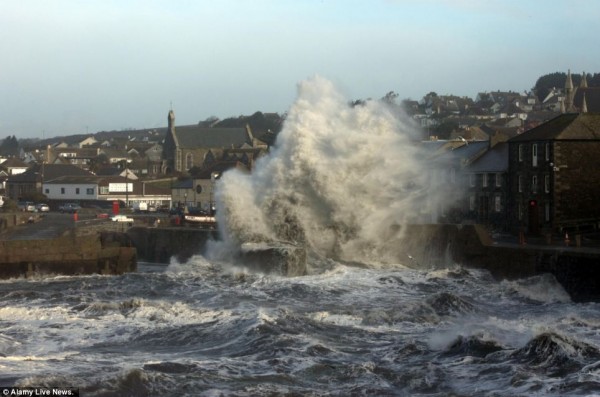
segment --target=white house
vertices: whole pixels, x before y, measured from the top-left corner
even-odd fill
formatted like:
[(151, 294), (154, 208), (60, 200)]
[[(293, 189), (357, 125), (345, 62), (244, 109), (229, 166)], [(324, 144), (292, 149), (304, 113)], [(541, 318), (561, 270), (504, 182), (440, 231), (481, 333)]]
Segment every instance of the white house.
[(171, 205), (171, 195), (169, 189), (162, 189), (152, 185), (147, 185), (146, 183), (118, 176), (110, 176), (106, 177), (98, 176), (64, 176), (43, 182), (42, 190), (49, 200), (64, 201), (74, 201), (79, 202), (83, 207), (85, 203), (123, 201), (129, 206), (142, 202), (159, 206), (162, 205)]
[[(43, 193), (51, 200), (86, 201), (101, 200), (100, 187), (103, 182), (103, 178), (94, 176), (63, 176), (43, 183)], [(123, 193), (125, 190), (125, 186), (123, 183)], [(133, 187), (129, 186), (130, 190), (133, 191)]]

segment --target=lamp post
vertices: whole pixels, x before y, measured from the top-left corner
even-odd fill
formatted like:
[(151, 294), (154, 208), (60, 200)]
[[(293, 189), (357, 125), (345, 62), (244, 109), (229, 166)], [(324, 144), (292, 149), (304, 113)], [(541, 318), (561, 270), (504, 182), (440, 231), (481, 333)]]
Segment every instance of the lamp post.
[(125, 159), (121, 161), (122, 163), (123, 168), (125, 171), (125, 189), (126, 199), (125, 204), (126, 202), (126, 208), (130, 207), (129, 206), (128, 193), (129, 190), (128, 185), (128, 161), (129, 160)]
[(216, 210), (214, 207), (213, 201), (214, 191), (214, 185), (216, 180), (220, 179), (221, 175), (219, 172), (213, 172), (211, 175), (210, 199), (210, 205), (209, 212), (212, 217), (215, 214)]
[(125, 171), (126, 185), (125, 189), (126, 197), (126, 208), (129, 208), (128, 195), (128, 175), (127, 168), (126, 166)]

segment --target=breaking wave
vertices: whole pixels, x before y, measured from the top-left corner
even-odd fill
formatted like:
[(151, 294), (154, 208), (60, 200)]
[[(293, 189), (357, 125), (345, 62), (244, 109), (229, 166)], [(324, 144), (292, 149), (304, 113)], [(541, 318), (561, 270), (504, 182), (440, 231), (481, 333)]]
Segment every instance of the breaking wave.
[(420, 139), (411, 120), (380, 101), (368, 101), (362, 106), (350, 107), (348, 102), (335, 88), (332, 83), (318, 76), (298, 84), (298, 98), (289, 111), (284, 125), (270, 154), (258, 161), (250, 176), (234, 170), (226, 172), (220, 181), (217, 194), (220, 205), (219, 223), (223, 226), (226, 241), (233, 246), (246, 242), (288, 241), (305, 244), (310, 250), (322, 256), (359, 262), (388, 261), (398, 263), (388, 246), (402, 232), (398, 225), (427, 218), (431, 201), (441, 195), (429, 194), (428, 172), (424, 172), (418, 144)]

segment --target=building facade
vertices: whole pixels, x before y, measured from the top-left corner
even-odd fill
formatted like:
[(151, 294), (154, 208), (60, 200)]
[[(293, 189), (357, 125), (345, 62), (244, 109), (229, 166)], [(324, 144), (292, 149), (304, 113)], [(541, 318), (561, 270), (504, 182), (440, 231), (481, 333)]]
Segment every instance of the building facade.
[(218, 162), (230, 159), (232, 151), (240, 152), (240, 156), (247, 162), (246, 166), (252, 169), (252, 164), (257, 157), (267, 150), (267, 146), (253, 136), (249, 126), (242, 128), (225, 128), (201, 127), (197, 125), (175, 127), (175, 113), (171, 110), (168, 116), (168, 126), (163, 147), (164, 173), (176, 172), (184, 173), (194, 168), (200, 169), (209, 167)]
[(466, 203), (465, 220), (471, 222), (486, 225), (492, 230), (503, 231), (508, 230), (507, 213), (509, 189), (508, 182), (508, 144), (502, 142), (497, 144), (467, 167), (464, 172), (466, 180), (465, 184), (467, 193), (465, 199)]
[(596, 230), (600, 227), (600, 206), (598, 202), (600, 195), (600, 129), (600, 114), (584, 113), (566, 113), (509, 140), (509, 182), (510, 192), (509, 215), (512, 231), (522, 230), (533, 235), (554, 232)]

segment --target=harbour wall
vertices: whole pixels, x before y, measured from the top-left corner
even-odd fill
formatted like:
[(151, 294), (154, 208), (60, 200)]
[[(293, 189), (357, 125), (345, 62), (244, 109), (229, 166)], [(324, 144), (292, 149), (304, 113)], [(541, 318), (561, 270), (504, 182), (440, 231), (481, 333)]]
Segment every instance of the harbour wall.
[(498, 280), (506, 279), (513, 280), (548, 273), (552, 274), (574, 301), (600, 301), (600, 249), (593, 247), (566, 245), (562, 242), (549, 243), (545, 241), (533, 241), (526, 243), (496, 240), (480, 225), (434, 224), (436, 225), (410, 225), (394, 243), (397, 248), (396, 253), (398, 259), (409, 266), (430, 268), (440, 266), (447, 266), (452, 262), (468, 267), (488, 270)]
[[(35, 234), (45, 228), (40, 221), (44, 217), (40, 214), (22, 213), (6, 213), (0, 215), (0, 279), (20, 277), (34, 277), (38, 275), (57, 274), (71, 275), (84, 274), (104, 274), (109, 275), (120, 274), (137, 270), (137, 257), (136, 250), (128, 236), (121, 231), (102, 228), (87, 228), (68, 227), (59, 233), (50, 233), (51, 237), (38, 238)], [(25, 231), (25, 235), (14, 238), (11, 234), (18, 230)], [(68, 224), (74, 224), (67, 219)]]
[[(493, 239), (481, 225), (428, 224), (418, 225), (398, 226), (387, 239), (386, 251), (391, 253), (389, 261), (423, 269), (445, 267), (452, 263), (488, 270), (496, 279), (517, 279), (551, 272), (575, 301), (600, 301), (600, 248), (546, 243), (539, 241), (526, 244)], [(138, 218), (133, 224), (93, 220), (80, 221), (59, 237), (41, 240), (0, 240), (0, 278), (39, 273), (73, 274), (90, 273), (118, 274), (136, 270), (137, 260), (159, 263), (169, 263), (173, 258), (182, 263), (194, 255), (203, 253), (208, 243), (219, 238), (217, 230), (182, 226), (167, 226), (157, 227)], [(254, 262), (268, 264), (289, 256), (289, 250), (276, 248), (251, 253), (250, 257)], [(0, 235), (11, 228), (28, 222), (30, 214), (0, 214)], [(294, 261), (292, 271), (287, 271), (287, 275), (301, 275), (302, 271)]]
[[(387, 243), (394, 261), (411, 267), (424, 269), (442, 267), (455, 263), (468, 267), (486, 269), (498, 280), (524, 278), (551, 272), (575, 301), (600, 300), (600, 249), (584, 247), (536, 244), (532, 243), (523, 245), (516, 243), (496, 241), (489, 234), (484, 227), (477, 225), (427, 224), (399, 227), (395, 234)], [(217, 231), (187, 227), (134, 227), (126, 231), (137, 249), (138, 259), (146, 261), (168, 263), (171, 257), (183, 262), (193, 255), (203, 253), (208, 241), (218, 239)], [(272, 250), (266, 250), (264, 254), (269, 256), (264, 263), (272, 262)], [(302, 274), (296, 270), (291, 274)]]
[(107, 232), (92, 235), (80, 236), (72, 233), (52, 239), (40, 240), (10, 240), (0, 241), (0, 278), (30, 277), (47, 274), (63, 274), (67, 275), (86, 274), (120, 274), (135, 271), (137, 267), (136, 250), (132, 245), (123, 245), (123, 235)]
[(213, 229), (204, 229), (189, 227), (156, 227), (134, 226), (126, 230), (127, 235), (131, 238), (133, 244), (137, 250), (138, 258), (143, 261), (159, 263), (168, 263), (173, 256), (178, 262), (184, 262), (194, 255), (203, 253), (209, 240), (218, 240), (218, 232)]

